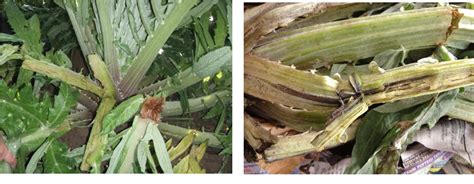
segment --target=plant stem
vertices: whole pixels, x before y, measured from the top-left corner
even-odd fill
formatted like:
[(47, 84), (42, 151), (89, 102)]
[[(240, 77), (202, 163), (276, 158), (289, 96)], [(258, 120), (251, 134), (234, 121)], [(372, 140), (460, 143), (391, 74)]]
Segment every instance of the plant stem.
[(312, 142), (314, 146), (315, 151), (320, 152), (327, 149), (328, 145), (336, 140), (339, 142), (346, 142), (348, 138), (345, 133), (347, 128), (360, 116), (368, 110), (368, 104), (364, 101), (362, 97), (356, 99), (341, 107), (341, 109), (336, 111), (333, 115), (334, 117), (327, 121), (327, 125), (324, 129), (321, 134), (316, 137)]
[(354, 93), (352, 88), (347, 81), (339, 81), (327, 76), (323, 76), (305, 71), (297, 70), (291, 67), (282, 65), (265, 59), (250, 55), (245, 57), (244, 69), (245, 71), (244, 80), (244, 89), (246, 93), (273, 103), (282, 104), (300, 109), (317, 110), (324, 112), (332, 111), (341, 104), (339, 93), (349, 97)]
[(254, 150), (260, 150), (265, 149), (265, 145), (268, 143), (276, 143), (277, 141), (277, 137), (273, 135), (268, 131), (260, 126), (258, 121), (253, 118), (249, 115), (245, 113), (244, 122), (244, 137), (250, 145)]
[[(277, 143), (272, 145), (264, 151), (264, 156), (267, 161), (273, 161), (291, 157), (294, 156), (308, 153), (313, 152), (317, 150), (316, 146), (312, 144), (312, 140), (321, 135), (323, 131), (310, 131), (292, 136), (285, 136), (278, 139)], [(349, 128), (345, 129), (343, 134), (340, 134), (346, 137), (342, 140), (336, 140), (334, 139), (330, 141), (325, 145), (327, 149), (335, 147), (354, 139), (356, 134), (357, 128), (359, 124), (359, 121), (356, 121), (349, 126)]]
[(172, 10), (167, 10), (171, 12), (160, 24), (150, 37), (145, 46), (141, 49), (139, 53), (135, 58), (132, 65), (128, 70), (119, 85), (119, 89), (122, 93), (121, 100), (135, 93), (139, 85), (145, 74), (158, 54), (158, 52), (168, 38), (175, 29), (179, 24), (186, 14), (197, 2), (197, 0), (188, 0), (184, 1), (180, 0), (182, 1), (177, 1), (177, 3)]
[(100, 169), (103, 155), (105, 150), (104, 144), (107, 140), (107, 135), (101, 135), (102, 123), (103, 119), (108, 112), (113, 109), (115, 103), (115, 99), (107, 98), (103, 98), (97, 110), (96, 116), (93, 121), (93, 126), (87, 143), (86, 148), (81, 166), (81, 170), (85, 171), (89, 171), (89, 170), (92, 165), (93, 172), (100, 173)]
[[(207, 109), (213, 106), (217, 103), (219, 98), (224, 102), (227, 103), (231, 101), (231, 92), (226, 90), (222, 90), (224, 91), (219, 91), (209, 95), (197, 98), (192, 99), (188, 99), (189, 107), (189, 111), (191, 112), (195, 112)], [(170, 101), (165, 103), (164, 108), (162, 114), (163, 117), (175, 116), (180, 115), (184, 112), (179, 101)]]
[(223, 148), (221, 143), (217, 137), (216, 137), (211, 133), (188, 129), (161, 122), (158, 126), (159, 130), (165, 135), (173, 138), (178, 140), (189, 134), (189, 132), (193, 132), (196, 135), (194, 139), (194, 144), (199, 144), (203, 143), (207, 141), (208, 142), (208, 146), (216, 148)]
[(360, 86), (362, 93), (364, 93), (366, 101), (370, 104), (392, 102), (397, 100), (438, 93), (474, 84), (474, 59), (466, 59), (464, 60), (460, 60), (430, 64), (429, 63), (421, 64), (416, 63), (393, 69), (381, 74), (369, 74), (360, 76)]
[[(75, 13), (75, 11), (77, 12), (81, 12), (88, 11), (90, 2), (90, 0), (83, 0), (79, 2), (75, 0), (63, 0), (64, 5), (67, 12), (75, 33), (77, 39), (81, 49), (84, 58), (87, 58), (88, 55), (95, 53), (97, 53), (96, 50), (95, 46), (98, 45), (95, 39), (91, 37), (91, 33), (87, 34), (86, 31), (88, 29), (86, 24), (88, 23), (82, 22), (90, 17), (85, 17), (85, 15), (82, 15), (77, 17)], [(88, 6), (83, 6), (82, 7), (83, 3)], [(83, 8), (85, 8), (88, 10), (83, 10)], [(80, 5), (76, 6), (76, 3)], [(83, 20), (78, 20), (81, 19)]]
[(300, 132), (305, 132), (309, 130), (317, 131), (323, 129), (327, 120), (332, 112), (336, 109), (330, 111), (310, 110), (295, 109), (279, 104), (277, 104), (261, 100), (258, 100), (257, 102), (246, 108), (246, 112), (250, 112), (253, 114), (257, 114), (261, 117), (266, 119), (273, 120), (285, 126), (293, 129)]
[(245, 21), (244, 31), (244, 35), (245, 41), (244, 49), (245, 54), (249, 53), (254, 47), (259, 39), (263, 36), (273, 31), (279, 27), (284, 27), (293, 21), (300, 17), (308, 15), (313, 13), (318, 12), (324, 11), (327, 7), (340, 5), (340, 3), (293, 3), (289, 4), (277, 3), (267, 3), (260, 6), (247, 10), (245, 13), (244, 21)]
[[(141, 93), (148, 94), (154, 92), (158, 90), (168, 96), (184, 89), (196, 83), (201, 81), (205, 78), (210, 76), (218, 72), (226, 63), (231, 62), (231, 56), (232, 52), (229, 47), (221, 47), (221, 48), (214, 50), (199, 58), (198, 62), (193, 63), (193, 65), (185, 70), (163, 80), (157, 82), (141, 89), (136, 93)], [(178, 84), (173, 83), (172, 81), (180, 81), (180, 83)]]
[(133, 129), (129, 130), (130, 135), (126, 137), (129, 138), (125, 144), (127, 146), (132, 146), (127, 148), (125, 154), (125, 155), (119, 168), (117, 172), (120, 173), (128, 173), (132, 172), (133, 168), (133, 163), (135, 162), (135, 158), (137, 146), (140, 141), (143, 137), (144, 136), (148, 126), (151, 121), (147, 119), (143, 119), (139, 117), (133, 122), (137, 124), (136, 125)]
[(104, 87), (104, 94), (100, 104), (97, 110), (96, 115), (93, 121), (93, 125), (86, 148), (83, 161), (81, 165), (81, 170), (85, 171), (89, 170), (92, 165), (92, 172), (100, 173), (100, 169), (105, 149), (105, 145), (108, 139), (107, 135), (101, 134), (103, 118), (112, 110), (115, 105), (116, 101), (115, 96), (116, 92), (114, 83), (104, 63), (99, 56), (95, 55), (89, 55), (88, 58), (95, 76), (101, 83)]
[(119, 82), (120, 78), (120, 72), (117, 59), (117, 52), (114, 43), (113, 44), (114, 38), (114, 33), (112, 29), (112, 24), (110, 15), (111, 13), (110, 6), (110, 1), (96, 0), (97, 9), (103, 38), (104, 52), (104, 62), (108, 65), (108, 69), (113, 78), (114, 84)]
[(446, 42), (453, 29), (455, 29), (462, 15), (458, 13), (457, 9), (446, 7), (440, 7), (438, 8), (427, 8), (401, 12), (377, 15), (334, 22), (309, 26), (303, 28), (280, 32), (271, 36), (266, 37), (259, 42), (259, 47), (255, 48), (252, 52), (258, 55), (272, 60), (279, 61), (286, 65), (290, 65), (294, 64), (298, 68), (304, 69), (314, 67), (319, 67), (336, 62), (349, 61), (372, 57), (388, 49), (394, 49), (399, 48), (401, 44), (408, 50), (431, 47), (441, 44)]
[(474, 123), (474, 103), (464, 99), (457, 98), (456, 101), (455, 106), (452, 108), (450, 110), (447, 114), (449, 117), (459, 119), (464, 120), (468, 122)]
[(58, 79), (68, 84), (75, 86), (79, 88), (93, 93), (99, 96), (103, 95), (102, 89), (95, 83), (88, 78), (78, 73), (76, 73), (66, 68), (60, 67), (50, 63), (41, 60), (37, 60), (30, 58), (28, 58), (23, 61), (22, 68), (45, 75), (51, 78)]

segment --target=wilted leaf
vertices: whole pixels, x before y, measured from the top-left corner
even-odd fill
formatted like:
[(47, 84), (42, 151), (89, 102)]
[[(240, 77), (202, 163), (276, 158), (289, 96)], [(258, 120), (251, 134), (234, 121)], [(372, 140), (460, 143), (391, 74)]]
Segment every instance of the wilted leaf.
[(356, 138), (356, 142), (352, 152), (352, 164), (344, 173), (375, 173), (379, 164), (386, 158), (395, 156), (385, 155), (395, 153), (400, 154), (412, 140), (411, 139), (415, 132), (420, 129), (422, 125), (434, 126), (438, 119), (445, 115), (454, 104), (454, 101), (457, 95), (457, 90), (452, 90), (439, 95), (430, 101), (416, 106), (392, 113), (382, 113), (372, 110), (364, 117), (362, 122), (357, 131)]
[(173, 147), (168, 151), (170, 159), (171, 162), (183, 154), (190, 148), (193, 143), (195, 135), (192, 131), (181, 140), (177, 146)]
[(407, 51), (402, 45), (400, 49), (390, 49), (379, 54), (375, 56), (373, 60), (378, 64), (378, 66), (386, 70), (389, 69), (395, 68), (396, 67), (401, 63), (403, 63), (406, 58), (407, 54)]

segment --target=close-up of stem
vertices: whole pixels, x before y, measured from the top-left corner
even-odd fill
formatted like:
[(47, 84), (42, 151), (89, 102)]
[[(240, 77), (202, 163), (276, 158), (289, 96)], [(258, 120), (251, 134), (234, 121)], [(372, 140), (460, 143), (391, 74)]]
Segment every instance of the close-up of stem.
[[(248, 3), (245, 10), (244, 29), (245, 52), (244, 61), (245, 127), (245, 173), (296, 174), (372, 174), (433, 173), (437, 171), (453, 173), (444, 167), (445, 163), (435, 166), (435, 158), (430, 156), (418, 157), (416, 153), (446, 151), (468, 160), (462, 164), (471, 169), (469, 157), (457, 149), (466, 149), (460, 144), (449, 148), (439, 145), (448, 144), (449, 136), (436, 130), (452, 131), (454, 136), (469, 136), (470, 132), (461, 130), (463, 126), (470, 126), (473, 97), (471, 88), (474, 84), (474, 62), (468, 53), (473, 49), (473, 11), (467, 3), (273, 3), (254, 4)], [(437, 125), (444, 119), (464, 121), (462, 125)], [(298, 15), (287, 13), (292, 9), (304, 8)], [(446, 160), (458, 163), (451, 154)], [(463, 145), (469, 147), (474, 142), (466, 141)], [(427, 134), (416, 134), (427, 130)], [(466, 151), (468, 155), (474, 152)]]

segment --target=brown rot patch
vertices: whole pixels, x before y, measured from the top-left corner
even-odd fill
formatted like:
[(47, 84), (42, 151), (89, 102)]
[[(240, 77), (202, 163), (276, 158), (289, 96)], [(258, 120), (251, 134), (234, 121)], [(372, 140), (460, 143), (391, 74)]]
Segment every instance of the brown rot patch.
[(159, 97), (150, 97), (146, 98), (143, 104), (140, 112), (140, 116), (143, 118), (147, 118), (152, 120), (156, 122), (157, 124), (160, 120), (160, 115), (162, 111), (164, 103), (164, 99), (163, 97), (157, 98)]

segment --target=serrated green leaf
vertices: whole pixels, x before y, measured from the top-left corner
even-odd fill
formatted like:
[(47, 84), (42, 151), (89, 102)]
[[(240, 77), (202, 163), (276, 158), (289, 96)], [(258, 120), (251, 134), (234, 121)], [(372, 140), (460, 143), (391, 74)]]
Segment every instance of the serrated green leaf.
[[(69, 123), (65, 119), (72, 107), (76, 104), (77, 92), (72, 90), (65, 84), (61, 84), (58, 95), (54, 97), (54, 103), (52, 103), (49, 96), (45, 95), (43, 99), (37, 99), (33, 93), (31, 86), (25, 86), (19, 89), (15, 86), (9, 87), (0, 81), (0, 104), (3, 108), (0, 112), (0, 131), (4, 132), (9, 139), (14, 144), (17, 149), (22, 150), (22, 155), (17, 155), (19, 158), (26, 159), (24, 156), (28, 155), (44, 142), (43, 141), (54, 134), (59, 134), (64, 133), (64, 130), (68, 130)], [(23, 169), (26, 164), (26, 160), (19, 160), (19, 163), (25, 163), (18, 168)], [(35, 170), (33, 164), (29, 168), (29, 172)]]
[(28, 20), (24, 17), (24, 15), (16, 5), (14, 1), (10, 0), (6, 0), (4, 3), (4, 9), (8, 18), (8, 22), (14, 31), (16, 36), (24, 41), (24, 46), (28, 52), (33, 52), (28, 54), (38, 57), (42, 54), (43, 48), (40, 39), (40, 28), (38, 16), (34, 15)]
[(197, 63), (194, 63), (193, 68), (193, 72), (200, 76), (204, 78), (205, 77), (210, 76), (216, 73), (217, 73), (218, 69), (226, 63), (231, 61), (232, 53), (230, 47), (226, 46), (215, 50), (208, 53), (201, 57)]
[(105, 116), (103, 122), (102, 134), (108, 134), (112, 132), (115, 128), (131, 119), (139, 110), (142, 103), (143, 103), (144, 99), (142, 95), (137, 95), (132, 97), (121, 103)]
[(222, 144), (224, 148), (219, 154), (220, 155), (232, 155), (232, 130), (230, 130), (227, 134), (223, 136), (219, 136), (219, 140)]
[(225, 12), (223, 12), (219, 10), (220, 11), (216, 11), (216, 15), (215, 19), (216, 19), (215, 23), (214, 36), (214, 43), (215, 43), (214, 47), (221, 47), (225, 45), (225, 41), (227, 37), (228, 30), (227, 29), (227, 24), (226, 17), (224, 17)]
[(53, 53), (53, 51), (50, 51), (46, 53), (46, 57), (51, 60), (51, 62), (58, 66), (60, 66), (71, 69), (72, 67), (72, 63), (68, 56), (61, 50), (59, 50)]
[(60, 85), (59, 93), (54, 99), (54, 106), (49, 108), (48, 118), (49, 126), (53, 127), (58, 125), (64, 121), (69, 113), (71, 108), (76, 105), (76, 101), (74, 100), (78, 97), (78, 92), (73, 90), (72, 88), (65, 84), (61, 84), (63, 85)]
[(219, 0), (207, 0), (205, 1), (201, 1), (201, 3), (200, 3), (188, 12), (186, 16), (183, 19), (178, 27), (181, 27), (186, 25), (187, 24), (191, 23), (193, 17), (200, 17), (205, 13), (209, 11)]
[(75, 167), (73, 159), (67, 157), (68, 147), (67, 145), (57, 140), (54, 140), (47, 150), (44, 159), (43, 157), (44, 163), (44, 172), (47, 173), (72, 173), (76, 172), (76, 167)]
[(72, 91), (68, 85), (64, 84), (60, 86), (59, 94), (54, 98), (54, 105), (50, 104), (50, 99), (46, 98), (44, 100), (40, 100), (35, 97), (30, 86), (26, 86), (20, 89), (8, 86), (2, 82), (0, 82), (0, 103), (4, 109), (0, 113), (0, 129), (5, 132), (8, 137), (12, 138), (31, 133), (41, 128), (45, 129), (55, 127), (64, 121), (70, 110), (74, 105), (78, 94), (76, 91)]
[[(145, 76), (146, 72), (150, 67), (155, 59), (159, 54), (159, 50), (163, 47), (166, 41), (177, 27), (186, 14), (198, 1), (194, 0), (189, 0), (187, 1), (183, 1), (180, 3), (172, 3), (165, 13), (166, 17), (158, 23), (161, 25), (157, 27), (149, 37), (142, 48), (134, 58), (132, 62), (133, 62), (127, 70), (122, 73), (126, 73), (125, 74), (122, 81), (120, 82), (119, 87), (122, 91), (124, 96), (127, 97), (131, 95), (138, 89), (140, 81), (142, 81)], [(139, 23), (141, 18), (138, 18)], [(123, 14), (119, 14), (120, 17)]]

